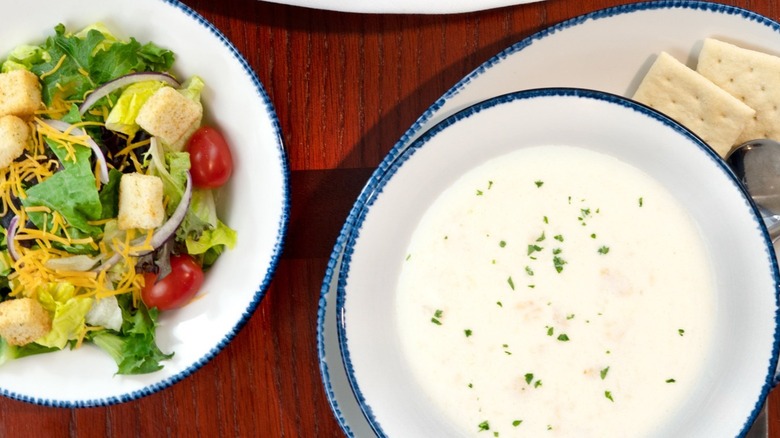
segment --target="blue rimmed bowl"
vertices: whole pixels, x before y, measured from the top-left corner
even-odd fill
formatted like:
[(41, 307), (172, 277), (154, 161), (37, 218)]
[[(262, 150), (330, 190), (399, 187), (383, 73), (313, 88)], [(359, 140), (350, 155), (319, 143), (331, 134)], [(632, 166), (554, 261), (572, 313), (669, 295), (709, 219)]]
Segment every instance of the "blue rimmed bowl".
[(12, 2), (3, 6), (0, 45), (0, 57), (4, 58), (16, 45), (42, 43), (58, 23), (63, 23), (67, 29), (76, 31), (95, 22), (103, 22), (120, 39), (132, 37), (143, 43), (151, 41), (174, 52), (176, 56), (174, 67), (180, 77), (200, 75), (207, 84), (202, 97), (206, 121), (220, 128), (231, 145), (235, 166), (230, 182), (220, 190), (217, 201), (221, 219), (238, 232), (238, 243), (234, 249), (226, 251), (210, 270), (197, 300), (181, 309), (160, 314), (157, 343), (163, 351), (176, 353), (159, 372), (143, 375), (115, 375), (116, 365), (111, 357), (88, 344), (74, 351), (64, 351), (9, 361), (0, 367), (0, 395), (41, 405), (61, 407), (101, 406), (132, 400), (161, 390), (192, 374), (222, 350), (246, 323), (264, 296), (281, 253), (290, 209), (288, 164), (275, 111), (263, 85), (245, 59), (224, 35), (196, 12), (176, 0), (140, 0), (113, 2), (86, 0), (75, 3), (52, 0), (34, 0), (29, 2)]
[(450, 116), (419, 137), (390, 164), (386, 172), (372, 182), (356, 211), (354, 227), (347, 240), (337, 290), (337, 326), (342, 356), (351, 388), (367, 421), (378, 436), (461, 436), (473, 431), (458, 430), (425, 393), (411, 372), (401, 344), (396, 316), (396, 287), (412, 234), (428, 206), (459, 177), (485, 161), (519, 149), (543, 145), (571, 145), (612, 156), (643, 171), (671, 192), (699, 228), (714, 271), (714, 306), (712, 342), (697, 382), (675, 413), (665, 418), (651, 436), (737, 436), (747, 431), (775, 381), (778, 344), (778, 268), (772, 244), (752, 202), (725, 163), (706, 144), (677, 123), (637, 103), (615, 95), (583, 89), (553, 88), (516, 92), (492, 98)]

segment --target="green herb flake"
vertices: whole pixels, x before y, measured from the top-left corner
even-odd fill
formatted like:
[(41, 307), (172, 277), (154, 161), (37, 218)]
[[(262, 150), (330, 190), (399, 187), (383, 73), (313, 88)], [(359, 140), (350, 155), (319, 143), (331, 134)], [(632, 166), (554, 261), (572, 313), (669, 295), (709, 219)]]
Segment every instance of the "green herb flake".
[(563, 236), (559, 234), (554, 236), (554, 239), (560, 242), (563, 242), (564, 240)]
[(553, 336), (554, 332), (554, 328), (550, 326), (546, 326), (547, 330), (547, 336)]
[(589, 236), (593, 239), (596, 239), (597, 237), (598, 236), (594, 233)]
[(543, 217), (543, 221), (545, 224), (549, 224), (549, 221), (547, 216), (545, 216)]
[(534, 274), (534, 272), (530, 266), (526, 266), (525, 268), (525, 272), (530, 276), (533, 276)]
[(557, 338), (557, 340), (564, 342), (568, 342), (570, 340), (566, 333), (562, 334), (560, 334)]
[(512, 422), (512, 426), (517, 427), (521, 424), (522, 424), (523, 420), (515, 420)]
[(604, 255), (608, 253), (610, 249), (608, 246), (602, 246), (598, 249), (598, 253)]
[(668, 379), (664, 382), (669, 383), (675, 383), (676, 381), (675, 379), (671, 378), (669, 379)]
[(489, 423), (488, 421), (484, 421), (478, 425), (479, 431), (486, 431), (490, 429)]
[(503, 305), (501, 301), (497, 301), (496, 303), (499, 307), (503, 307)]
[(503, 240), (502, 239), (499, 243), (499, 247), (503, 248), (506, 247), (506, 242)]
[(563, 265), (567, 263), (565, 260), (560, 257), (556, 256), (553, 259), (553, 263), (555, 268), (558, 273), (561, 273), (563, 269)]
[(473, 388), (473, 385), (474, 384), (470, 383), (466, 386), (468, 386), (468, 388)]
[(639, 197), (638, 199), (638, 203), (639, 207), (643, 207), (643, 197)]
[(679, 331), (678, 332), (679, 336), (684, 336), (685, 330), (681, 328), (677, 330)]
[(410, 260), (411, 256), (411, 254), (408, 254), (406, 258), (406, 261)]
[(529, 255), (529, 256), (535, 252), (538, 252), (544, 250), (542, 249), (544, 248), (534, 244), (529, 244), (528, 246), (527, 255)]
[(608, 366), (600, 371), (600, 376), (603, 381), (606, 377), (609, 371), (609, 366)]
[(508, 283), (512, 290), (515, 290), (515, 286), (513, 280), (511, 276), (509, 276), (507, 280)]
[(527, 285), (527, 287), (532, 289), (535, 288), (535, 284), (531, 284)]
[(470, 329), (466, 329), (465, 328), (464, 333), (466, 337), (470, 337), (472, 334), (472, 330)]
[(574, 319), (575, 315), (576, 314), (570, 314), (566, 316), (566, 319), (569, 320)]
[(536, 240), (536, 242), (540, 242), (544, 241), (546, 237), (545, 236), (545, 232), (543, 231), (541, 235)]
[(542, 386), (542, 381), (540, 380), (536, 380), (538, 381), (534, 382), (534, 388), (538, 388), (538, 387)]
[(476, 194), (477, 196), (481, 196), (483, 195), (483, 191), (478, 189), (476, 190)]
[(604, 392), (605, 397), (611, 401), (614, 402), (614, 400), (611, 391), (608, 391), (608, 390)]
[(488, 183), (488, 190), (490, 190), (491, 189), (493, 185), (493, 181), (491, 180), (489, 180)]
[(433, 317), (431, 318), (431, 322), (437, 325), (442, 325), (441, 321), (439, 320), (441, 319), (443, 315), (443, 311), (439, 309), (437, 309), (434, 313)]
[(499, 437), (499, 432), (497, 431), (496, 430), (493, 434), (494, 437)]
[(555, 255), (561, 254), (562, 253), (562, 249), (560, 248), (556, 248), (552, 250), (552, 254)]
[(526, 383), (529, 384), (533, 381), (534, 375), (533, 373), (526, 373), (524, 376)]
[(540, 180), (536, 180), (538, 181), (535, 181), (535, 186), (536, 184), (537, 188), (541, 187), (544, 183), (544, 182)]

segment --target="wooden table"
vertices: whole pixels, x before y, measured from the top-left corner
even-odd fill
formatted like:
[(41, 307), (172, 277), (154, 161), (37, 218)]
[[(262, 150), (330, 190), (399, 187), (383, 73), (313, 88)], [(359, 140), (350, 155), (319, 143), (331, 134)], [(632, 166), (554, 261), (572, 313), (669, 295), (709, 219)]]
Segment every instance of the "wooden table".
[[(503, 48), (535, 32), (566, 19), (601, 8), (629, 2), (622, 0), (554, 0), (459, 15), (366, 15), (313, 10), (250, 0), (188, 0), (184, 1), (220, 29), (253, 65), (276, 107), (289, 157), (291, 173), (292, 208), (286, 247), (269, 292), (249, 322), (223, 352), (191, 376), (169, 388), (135, 401), (108, 407), (77, 409), (47, 408), (0, 397), (0, 437), (251, 437), (334, 437), (343, 435), (326, 401), (319, 372), (315, 337), (318, 299), (327, 261), (340, 228), (360, 188), (386, 153), (424, 110), (461, 78)], [(778, 20), (780, 7), (775, 1), (731, 0), (723, 2), (744, 7)], [(780, 390), (774, 390), (769, 399), (770, 436), (780, 437)]]

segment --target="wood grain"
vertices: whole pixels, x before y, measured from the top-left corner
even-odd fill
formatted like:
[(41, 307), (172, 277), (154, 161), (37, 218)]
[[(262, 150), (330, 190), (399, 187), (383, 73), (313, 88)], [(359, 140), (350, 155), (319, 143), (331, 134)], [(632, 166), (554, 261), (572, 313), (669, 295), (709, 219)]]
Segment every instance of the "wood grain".
[[(448, 15), (368, 15), (315, 10), (251, 0), (188, 0), (184, 2), (208, 19), (229, 38), (257, 72), (275, 106), (285, 142), (291, 170), (292, 207), (287, 245), (267, 295), (249, 322), (219, 355), (186, 379), (162, 391), (128, 403), (106, 407), (78, 409), (48, 408), (0, 397), (0, 437), (337, 437), (343, 435), (331, 412), (320, 380), (315, 339), (319, 292), (330, 251), (356, 195), (385, 154), (419, 116), (461, 78), (507, 46), (555, 23), (602, 8), (629, 2), (620, 0), (552, 0), (472, 13)], [(724, 1), (780, 20), (780, 7), (774, 2), (751, 0)], [(769, 399), (771, 436), (780, 438), (780, 391), (774, 390)]]

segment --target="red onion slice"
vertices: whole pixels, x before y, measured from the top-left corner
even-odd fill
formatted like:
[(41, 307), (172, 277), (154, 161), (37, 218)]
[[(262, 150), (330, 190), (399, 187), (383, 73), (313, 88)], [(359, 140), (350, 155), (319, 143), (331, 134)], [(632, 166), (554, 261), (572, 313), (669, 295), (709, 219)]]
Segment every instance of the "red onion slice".
[(19, 217), (15, 215), (11, 220), (8, 227), (7, 232), (6, 238), (7, 244), (7, 248), (11, 259), (15, 262), (20, 258), (20, 254), (18, 252), (16, 246), (15, 236), (17, 232), (18, 227)]
[(102, 183), (105, 184), (109, 181), (109, 174), (106, 162), (106, 159), (102, 151), (92, 138), (79, 128), (60, 120), (53, 120), (47, 119), (42, 121), (54, 129), (64, 133), (70, 130), (70, 133), (76, 136), (87, 136), (87, 143), (90, 147), (95, 155), (99, 166), (99, 177)]
[(81, 116), (99, 100), (114, 91), (134, 83), (152, 80), (164, 82), (176, 88), (180, 87), (181, 84), (174, 78), (168, 74), (156, 72), (139, 72), (125, 75), (105, 83), (96, 89), (85, 98), (84, 102), (80, 105), (79, 110)]
[[(186, 183), (185, 190), (177, 207), (167, 221), (153, 233), (150, 243), (154, 250), (141, 251), (131, 254), (134, 256), (141, 256), (149, 253), (163, 245), (167, 240), (173, 236), (176, 230), (181, 224), (185, 217), (190, 204), (192, 191), (192, 181), (190, 173), (186, 171)], [(117, 252), (113, 256), (91, 271), (98, 272), (106, 270), (121, 260), (121, 255)], [(139, 238), (130, 243), (133, 247), (143, 244), (146, 238)]]

